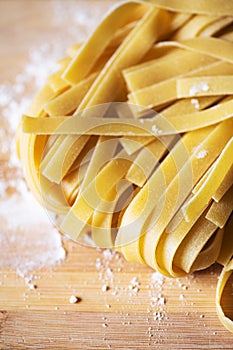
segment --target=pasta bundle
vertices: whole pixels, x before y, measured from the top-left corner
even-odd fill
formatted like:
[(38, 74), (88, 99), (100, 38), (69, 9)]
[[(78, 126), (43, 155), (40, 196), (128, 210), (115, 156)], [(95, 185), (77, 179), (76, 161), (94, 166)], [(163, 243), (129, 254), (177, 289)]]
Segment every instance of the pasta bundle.
[(207, 267), (216, 262), (224, 266), (218, 283), (216, 301), (218, 314), (222, 323), (233, 332), (233, 322), (221, 305), (221, 298), (224, 288), (232, 273), (233, 241), (232, 233), (233, 181), (233, 0), (189, 0), (162, 0), (123, 2), (108, 14), (85, 43), (71, 47), (68, 56), (59, 61), (60, 69), (48, 78), (47, 83), (35, 98), (27, 114), (22, 119), (18, 133), (18, 151), (28, 185), (36, 197), (49, 212), (56, 214), (56, 223), (61, 231), (79, 241), (87, 231), (96, 246), (112, 248), (121, 252), (127, 260), (144, 263), (170, 277), (181, 276)]

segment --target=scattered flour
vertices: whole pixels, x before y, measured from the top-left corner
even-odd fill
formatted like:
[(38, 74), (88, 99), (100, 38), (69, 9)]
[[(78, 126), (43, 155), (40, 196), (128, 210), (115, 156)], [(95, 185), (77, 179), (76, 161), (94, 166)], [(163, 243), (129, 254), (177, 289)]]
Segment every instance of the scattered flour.
[(56, 61), (64, 51), (64, 47), (60, 48), (55, 48), (48, 44), (44, 44), (31, 49), (29, 53), (28, 61), (20, 73), (16, 75), (13, 83), (6, 82), (0, 85), (0, 120), (2, 128), (0, 134), (0, 225), (1, 223), (0, 234), (1, 253), (0, 258), (0, 268), (5, 269), (12, 269), (16, 271), (18, 275), (25, 278), (25, 282), (30, 289), (34, 289), (36, 285), (28, 281), (28, 276), (32, 270), (37, 270), (46, 267), (50, 267), (63, 260), (66, 254), (62, 244), (61, 236), (52, 226), (43, 208), (39, 205), (28, 191), (22, 175), (21, 165), (16, 155), (15, 142), (15, 133), (22, 114), (26, 112), (35, 92), (43, 85), (47, 76), (57, 68)]
[(123, 267), (123, 260), (122, 256), (118, 253), (109, 249), (104, 249), (102, 253), (101, 257), (96, 259), (96, 270), (97, 270), (99, 274), (99, 278), (102, 282), (103, 283), (101, 289), (104, 292), (111, 290), (111, 295), (116, 295), (118, 292), (118, 287), (114, 285), (116, 284), (114, 282), (115, 272), (121, 272)]
[(133, 277), (130, 282), (129, 289), (131, 292), (130, 291), (130, 296), (134, 295), (138, 293), (140, 289), (140, 283), (138, 279), (138, 277)]
[(22, 277), (28, 276), (32, 270), (37, 270), (46, 267), (50, 267), (63, 260), (66, 254), (62, 245), (61, 236), (52, 226), (43, 208), (38, 204), (30, 193), (27, 192), (22, 195), (18, 194), (13, 195), (9, 199), (0, 202), (0, 221), (1, 225), (0, 234), (1, 253), (0, 258), (0, 269), (13, 269)]

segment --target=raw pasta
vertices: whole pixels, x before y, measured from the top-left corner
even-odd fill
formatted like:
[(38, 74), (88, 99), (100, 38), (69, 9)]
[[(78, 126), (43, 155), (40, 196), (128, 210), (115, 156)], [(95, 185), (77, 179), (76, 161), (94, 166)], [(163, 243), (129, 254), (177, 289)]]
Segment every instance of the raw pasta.
[(119, 251), (129, 260), (144, 263), (171, 277), (181, 276), (207, 267), (216, 262), (224, 266), (218, 282), (216, 296), (217, 312), (222, 323), (233, 333), (233, 322), (221, 304), (222, 295), (233, 270), (233, 239), (232, 235), (233, 215), (233, 31), (233, 0), (157, 0), (139, 1), (122, 2), (105, 17), (86, 43), (73, 45), (64, 59), (59, 61), (60, 69), (49, 77), (44, 87), (35, 98), (19, 126), (17, 145), (27, 183), (36, 197), (48, 211), (56, 214), (61, 232), (69, 235), (75, 240), (79, 240), (88, 233), (96, 246), (112, 248)]

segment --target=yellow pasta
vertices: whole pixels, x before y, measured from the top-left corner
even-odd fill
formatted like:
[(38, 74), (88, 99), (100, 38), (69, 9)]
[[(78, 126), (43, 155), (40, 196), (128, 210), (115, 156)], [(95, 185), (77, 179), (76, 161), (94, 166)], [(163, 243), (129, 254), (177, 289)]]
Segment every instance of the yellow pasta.
[(196, 13), (212, 15), (221, 16), (219, 15), (228, 16), (231, 12), (232, 14), (233, 6), (232, 0), (225, 1), (213, 0), (200, 0), (198, 1), (194, 0), (190, 0), (188, 3), (184, 0), (148, 0), (156, 6), (160, 8), (164, 8), (168, 10), (181, 12), (188, 13)]
[(221, 303), (221, 299), (223, 292), (225, 286), (227, 282), (232, 274), (233, 268), (233, 260), (232, 260), (230, 261), (229, 261), (222, 271), (218, 281), (216, 294), (216, 298), (217, 310), (219, 317), (221, 321), (226, 328), (232, 332), (233, 332), (233, 322), (225, 313), (222, 308)]
[[(199, 60), (195, 63), (199, 66), (198, 67), (190, 71), (190, 66), (188, 65), (187, 72), (185, 67), (183, 75), (179, 75), (174, 78), (168, 79), (161, 82), (157, 84), (153, 84), (149, 86), (135, 91), (129, 94), (129, 101), (139, 104), (144, 107), (153, 106), (153, 107), (160, 106), (161, 104), (170, 102), (175, 100), (179, 97), (177, 93), (177, 77), (181, 78), (187, 76), (196, 76), (203, 75), (203, 71), (204, 72), (209, 75), (225, 74), (227, 73), (232, 74), (232, 65), (224, 62), (213, 62), (211, 58), (207, 58), (203, 59), (205, 64), (201, 68)], [(197, 91), (202, 90), (202, 87), (197, 89), (194, 85), (194, 89), (191, 90), (193, 97)], [(208, 64), (208, 67), (204, 66)]]
[(118, 118), (91, 118), (75, 115), (69, 118), (67, 117), (53, 117), (45, 119), (24, 116), (23, 121), (23, 130), (27, 133), (37, 133), (40, 135), (52, 134), (89, 135), (100, 135), (119, 136), (124, 135), (128, 136), (132, 135), (137, 136), (150, 136), (154, 134), (155, 136), (170, 135), (194, 130), (218, 123), (225, 120), (229, 119), (229, 127), (232, 123), (232, 116), (233, 100), (220, 104), (214, 108), (212, 108), (199, 112), (195, 112), (189, 115), (175, 116), (169, 120), (161, 114), (162, 115), (157, 115), (152, 119), (147, 120), (147, 119), (140, 120), (128, 118), (122, 120)]
[(155, 140), (148, 145), (143, 148), (136, 158), (134, 162), (131, 166), (126, 175), (126, 179), (130, 181), (132, 184), (136, 184), (137, 186), (142, 187), (151, 174), (153, 170), (160, 160), (165, 153), (167, 149), (173, 138), (172, 136), (165, 141), (164, 139), (164, 144), (158, 140)]
[(62, 232), (80, 242), (87, 233), (95, 246), (111, 248), (121, 252), (127, 260), (140, 262), (146, 264), (170, 277), (177, 277), (206, 268), (216, 262), (224, 266), (217, 285), (216, 300), (217, 312), (221, 321), (229, 330), (233, 332), (233, 322), (221, 299), (229, 286), (233, 265), (232, 215), (233, 203), (233, 35), (231, 26), (233, 15), (233, 0), (163, 0), (133, 1), (129, 0), (114, 8), (102, 21), (85, 43), (73, 45), (68, 52), (68, 56), (59, 61), (59, 70), (51, 75), (20, 122), (17, 138), (17, 147), (28, 186), (39, 201), (56, 216), (56, 224)]
[(128, 154), (132, 154), (137, 151), (143, 148), (143, 146), (145, 146), (149, 144), (150, 142), (154, 141), (154, 137), (152, 135), (151, 137), (147, 136), (146, 137), (140, 136), (125, 136), (120, 139), (121, 146), (122, 145)]
[(93, 83), (97, 76), (97, 75), (98, 74), (94, 73), (86, 79), (82, 81), (78, 84), (71, 88), (67, 91), (48, 102), (44, 105), (44, 108), (45, 112), (52, 116), (66, 115), (71, 113), (76, 110), (76, 109), (89, 89)]
[(202, 96), (227, 95), (233, 95), (233, 76), (228, 76), (206, 77), (185, 78), (177, 80), (177, 98), (184, 98), (189, 97), (194, 95), (197, 96)]
[(218, 19), (219, 18), (214, 16), (200, 15), (196, 15), (176, 32), (172, 37), (171, 40), (179, 40), (177, 41), (183, 40), (194, 37), (197, 37), (202, 30), (203, 30)]
[[(232, 23), (233, 20), (232, 17), (218, 17), (216, 20), (211, 23), (211, 22), (205, 27), (207, 28), (202, 28), (202, 29), (199, 35), (201, 37), (207, 37), (211, 36), (215, 34), (223, 28)], [(221, 38), (223, 38), (222, 35)]]
[(59, 71), (54, 73), (48, 78), (48, 82), (50, 86), (54, 92), (62, 92), (69, 88), (70, 86), (63, 78), (62, 80), (61, 74), (63, 73), (64, 69), (62, 69)]
[(225, 225), (233, 210), (233, 185), (226, 193), (223, 197), (219, 202), (219, 203), (214, 202), (211, 207), (206, 216), (207, 219), (217, 225), (218, 227), (223, 228)]
[[(184, 50), (180, 49), (181, 50), (175, 50), (170, 53), (164, 57), (161, 57), (153, 60), (131, 68), (124, 70), (123, 73), (129, 89), (131, 91), (139, 90), (145, 87), (173, 77), (174, 75), (177, 76), (184, 73), (189, 71), (193, 68), (196, 68), (200, 62), (201, 57), (198, 53), (188, 52)], [(175, 58), (176, 59), (176, 63), (175, 70), (173, 64)]]
[[(168, 46), (172, 46), (189, 49), (189, 50), (194, 51), (200, 52), (209, 56), (223, 60), (231, 63), (233, 60), (233, 50), (232, 52), (233, 45), (232, 43), (218, 38), (210, 37), (206, 38), (202, 38), (198, 37), (199, 38), (194, 38), (185, 40), (178, 42), (161, 42), (161, 46), (168, 45)], [(223, 50), (224, 51), (219, 52), (219, 46), (221, 46)]]
[[(233, 147), (233, 135), (220, 155), (215, 165), (200, 188), (187, 203), (183, 206), (183, 212), (186, 219), (188, 221), (200, 211), (203, 205), (207, 204), (210, 199), (215, 191), (221, 183), (224, 177), (229, 170), (232, 161)], [(231, 133), (232, 131), (232, 124), (231, 127)]]
[(231, 258), (232, 256), (233, 243), (232, 238), (232, 231), (233, 217), (232, 214), (226, 225), (222, 231), (224, 231), (224, 235), (222, 244), (219, 256), (218, 257), (217, 261), (224, 266), (225, 265), (226, 265)]
[(217, 202), (219, 202), (228, 189), (229, 189), (233, 182), (232, 180), (233, 178), (233, 167), (232, 165), (230, 169), (224, 178), (222, 182), (215, 193), (213, 194), (212, 198)]

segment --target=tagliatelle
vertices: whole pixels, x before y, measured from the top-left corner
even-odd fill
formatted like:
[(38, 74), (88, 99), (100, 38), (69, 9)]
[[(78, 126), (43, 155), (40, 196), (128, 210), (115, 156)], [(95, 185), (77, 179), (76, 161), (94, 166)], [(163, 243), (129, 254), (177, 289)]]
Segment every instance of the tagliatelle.
[(136, 184), (137, 186), (142, 187), (151, 174), (153, 170), (160, 160), (165, 153), (171, 142), (173, 138), (169, 138), (164, 141), (164, 145), (160, 140), (155, 140), (148, 145), (145, 146), (138, 155), (128, 171), (126, 177), (132, 184)]
[(224, 311), (221, 305), (221, 301), (224, 289), (225, 285), (226, 287), (227, 282), (232, 274), (233, 268), (233, 260), (232, 260), (227, 263), (227, 264), (222, 271), (218, 281), (216, 295), (217, 312), (221, 321), (226, 328), (232, 332), (233, 332), (233, 323), (231, 319), (226, 315), (226, 311)]
[[(199, 38), (194, 38), (185, 40), (178, 42), (161, 42), (161, 46), (167, 45), (169, 46), (173, 46), (183, 48), (196, 52), (200, 52), (206, 55), (232, 63), (233, 61), (233, 43), (218, 38), (210, 37), (206, 38), (202, 38), (198, 37)], [(223, 50), (220, 52), (218, 48), (220, 47), (221, 46)]]
[(87, 92), (93, 83), (97, 76), (97, 73), (93, 73), (93, 74), (89, 76), (89, 77), (62, 94), (58, 96), (44, 105), (44, 108), (45, 112), (52, 116), (66, 115), (72, 112), (76, 109), (78, 104), (80, 103)]
[[(203, 205), (207, 204), (210, 199), (215, 191), (220, 185), (224, 177), (229, 170), (231, 165), (233, 150), (233, 138), (232, 136), (227, 144), (224, 148), (217, 161), (215, 165), (200, 188), (187, 203), (183, 206), (183, 212), (186, 220), (188, 221), (200, 211)], [(231, 127), (231, 133), (232, 131), (232, 124)]]
[(185, 78), (177, 80), (177, 98), (189, 97), (194, 95), (197, 96), (201, 96), (225, 95), (233, 95), (233, 76), (228, 76), (206, 77)]
[(224, 266), (218, 282), (216, 298), (217, 311), (221, 322), (233, 332), (233, 322), (224, 304), (224, 294), (228, 290), (233, 266), (232, 212), (233, 206), (233, 45), (232, 19), (233, 15), (233, 0), (159, 0), (122, 2), (107, 15), (85, 43), (73, 45), (68, 52), (68, 56), (59, 61), (59, 70), (51, 75), (42, 90), (38, 93), (20, 124), (17, 136), (17, 147), (27, 182), (34, 195), (48, 210), (56, 215), (56, 223), (60, 230), (78, 241), (88, 234), (95, 245), (119, 250), (127, 260), (144, 263), (170, 277), (178, 277), (207, 267), (216, 262)]
[(233, 9), (233, 1), (231, 0), (226, 1), (212, 0), (191, 0), (187, 2), (183, 0), (150, 0), (148, 1), (160, 8), (164, 8), (168, 10), (194, 14), (195, 13), (220, 16), (227, 16), (232, 13)]
[(216, 192), (213, 194), (212, 198), (217, 202), (219, 202), (223, 196), (230, 187), (232, 185), (233, 171), (233, 167), (232, 165), (230, 169), (224, 178), (221, 184), (218, 188)]
[[(160, 83), (149, 86), (135, 91), (129, 94), (129, 101), (140, 104), (141, 106), (148, 107), (148, 106), (155, 107), (165, 103), (171, 102), (175, 100), (179, 97), (177, 90), (177, 78), (197, 76), (203, 75), (204, 71), (206, 75), (210, 75), (214, 76), (220, 74), (232, 74), (232, 65), (225, 62), (213, 62), (211, 57), (204, 60), (204, 65), (200, 67), (200, 62), (198, 62), (198, 67), (190, 71), (190, 67), (188, 72), (185, 72), (186, 68), (184, 68), (184, 74), (160, 82)], [(207, 86), (203, 80), (201, 86), (201, 87), (194, 85), (189, 96), (195, 97), (197, 91), (201, 91), (203, 86)]]
[(233, 210), (233, 185), (226, 193), (223, 197), (219, 202), (219, 203), (214, 202), (211, 207), (206, 216), (207, 219), (217, 225), (218, 227), (223, 228), (225, 225)]
[(212, 16), (200, 15), (196, 15), (176, 32), (172, 37), (171, 39), (174, 40), (182, 40), (187, 39), (191, 37), (197, 37), (202, 30), (203, 30), (211, 24), (217, 21), (219, 17)]

